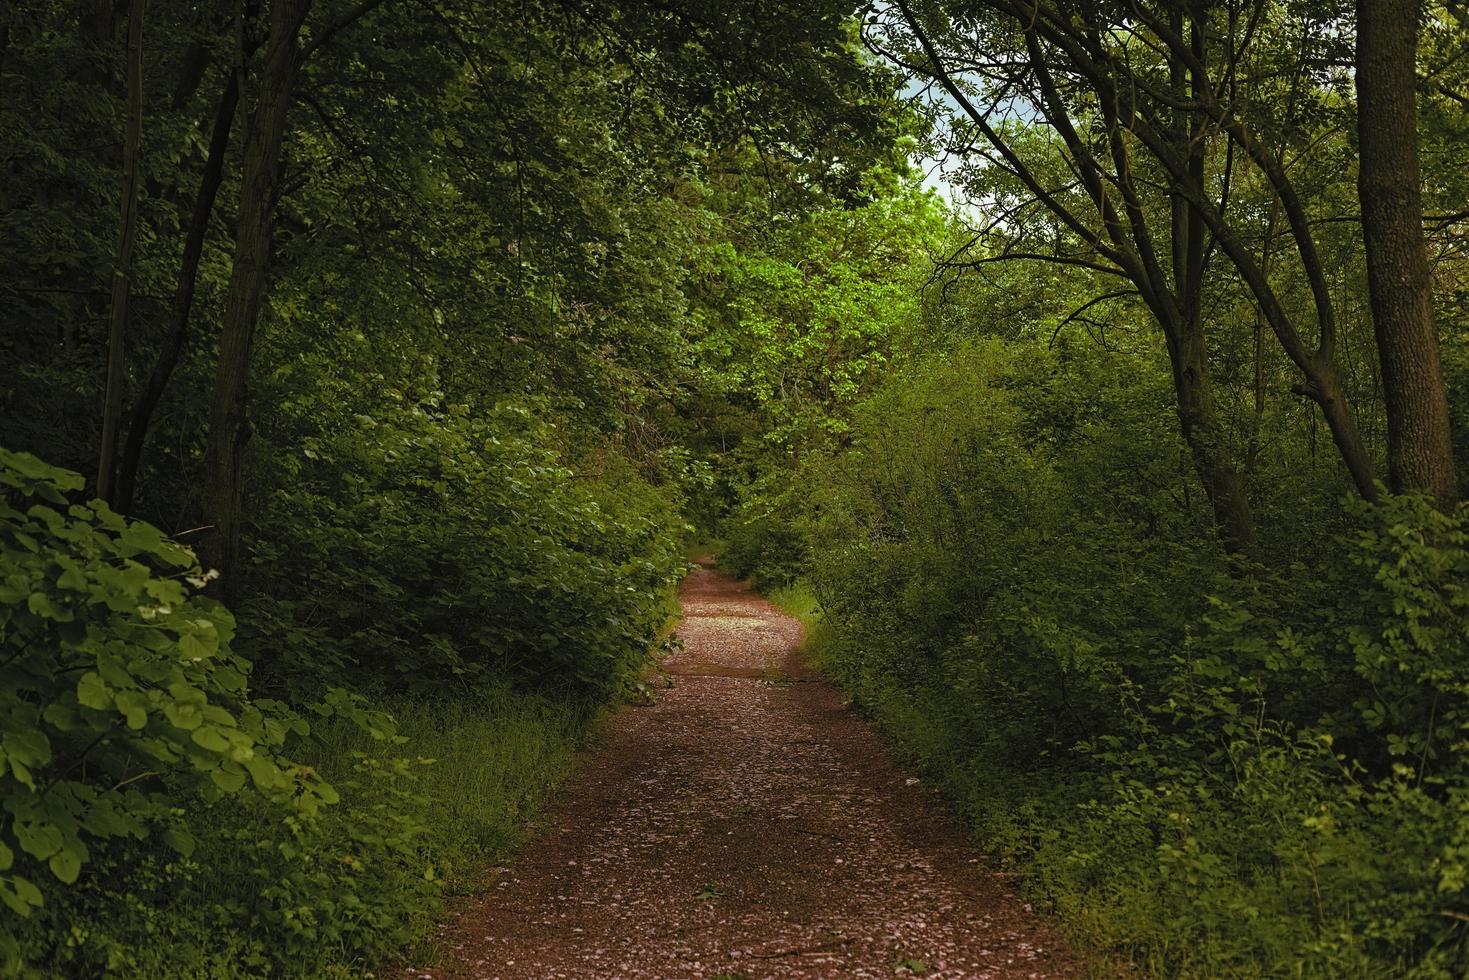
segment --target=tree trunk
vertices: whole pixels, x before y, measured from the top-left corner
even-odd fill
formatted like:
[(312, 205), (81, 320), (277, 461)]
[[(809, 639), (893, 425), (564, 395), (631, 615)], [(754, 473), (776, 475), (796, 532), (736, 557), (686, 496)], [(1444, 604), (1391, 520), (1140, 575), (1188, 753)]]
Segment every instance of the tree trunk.
[(116, 261), (112, 274), (107, 365), (101, 440), (98, 457), (97, 496), (110, 504), (115, 498), (116, 456), (125, 382), (126, 336), (127, 313), (136, 238), (139, 178), (139, 148), (141, 136), (143, 104), (142, 59), (142, 31), (145, 0), (132, 0), (129, 18), (126, 79), (128, 111), (123, 150), (123, 185), (121, 225)]
[(220, 100), (213, 124), (208, 154), (191, 216), (169, 320), (169, 331), (147, 383), (132, 412), (121, 462), (117, 492), (117, 509), (126, 513), (133, 508), (137, 476), (152, 415), (180, 359), (188, 338), (190, 316), (199, 266), (217, 193), (222, 182), (224, 162), (231, 128), (239, 97), (239, 76), (232, 72)]
[(213, 526), (200, 543), (201, 559), (221, 574), (221, 590), (227, 602), (238, 597), (240, 572), (239, 550), (244, 501), (241, 481), (245, 446), (248, 440), (247, 405), (251, 349), (267, 279), (280, 175), (283, 142), (299, 66), (298, 36), (312, 0), (274, 0), (270, 7), (269, 36), (256, 87), (255, 101), (245, 142), (236, 241), (221, 328), (219, 359), (211, 405), (203, 494), (206, 522)]
[(1419, 9), (1418, 0), (1358, 0), (1356, 76), (1360, 161), (1358, 183), (1372, 314), (1381, 367), (1388, 428), (1389, 480), (1394, 491), (1420, 491), (1429, 494), (1446, 511), (1457, 500), (1447, 404), (1432, 299), (1432, 281), (1424, 244), (1416, 122), (1416, 55)]
[(1347, 468), (1354, 485), (1363, 499), (1376, 502), (1379, 496), (1372, 463), (1352, 414), (1346, 391), (1334, 366), (1329, 363), (1318, 363), (1307, 374), (1307, 381), (1294, 387), (1292, 391), (1310, 398), (1319, 407), (1340, 456)]
[[(1206, 257), (1207, 228), (1199, 208), (1190, 203), (1190, 196), (1201, 198), (1206, 194), (1206, 145), (1203, 133), (1196, 133), (1193, 115), (1180, 109), (1174, 113), (1170, 135), (1179, 157), (1187, 161), (1187, 181), (1193, 195), (1184, 194), (1178, 185), (1170, 196), (1172, 276), (1178, 309), (1170, 351), (1180, 427), (1213, 510), (1216, 530), (1225, 549), (1232, 554), (1253, 552), (1256, 543), (1252, 513), (1240, 469), (1230, 460), (1221, 435), (1209, 374), (1203, 314), (1203, 291)], [(1195, 72), (1188, 72), (1175, 60), (1169, 65), (1172, 93), (1181, 101), (1198, 97), (1207, 80)], [(1208, 55), (1202, 30), (1177, 7), (1172, 16), (1172, 27), (1180, 36), (1189, 31), (1195, 56), (1204, 64)]]
[(1180, 332), (1169, 346), (1181, 433), (1194, 461), (1195, 469), (1210, 502), (1217, 532), (1224, 547), (1230, 554), (1251, 553), (1256, 545), (1252, 512), (1241, 473), (1229, 460), (1223, 445), (1213, 397), (1202, 330)]

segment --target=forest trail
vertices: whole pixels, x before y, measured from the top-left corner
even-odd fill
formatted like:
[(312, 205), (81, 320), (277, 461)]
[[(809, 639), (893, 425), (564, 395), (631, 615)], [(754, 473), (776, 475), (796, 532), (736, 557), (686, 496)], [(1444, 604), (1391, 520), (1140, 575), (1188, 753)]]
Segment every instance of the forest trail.
[(871, 728), (844, 705), (841, 693), (800, 663), (800, 623), (705, 562), (688, 576), (681, 588), (683, 648), (664, 663), (675, 683), (654, 705), (625, 709), (612, 720), (601, 743), (569, 780), (534, 841), (486, 894), (459, 905), (441, 935), (441, 966), (404, 971), (411, 978), (650, 978), (883, 977), (1062, 978), (1082, 975), (1040, 915), (1030, 913), (1008, 885), (979, 858), (927, 790), (893, 765)]

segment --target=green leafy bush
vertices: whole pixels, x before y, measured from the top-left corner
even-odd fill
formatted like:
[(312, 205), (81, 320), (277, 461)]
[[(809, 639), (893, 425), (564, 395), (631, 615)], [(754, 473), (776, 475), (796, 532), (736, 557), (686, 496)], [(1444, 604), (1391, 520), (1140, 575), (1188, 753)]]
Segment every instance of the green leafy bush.
[(809, 571), (811, 559), (802, 522), (801, 508), (789, 492), (789, 487), (780, 488), (757, 485), (745, 490), (737, 507), (719, 524), (725, 541), (719, 556), (720, 563), (738, 577), (754, 579), (761, 587), (780, 587), (790, 585)]
[(28, 916), (57, 884), (77, 883), (95, 849), (117, 839), (160, 839), (186, 858), (195, 849), (189, 809), (241, 793), (272, 809), (278, 818), (306, 821), (337, 792), (309, 768), (295, 765), (280, 754), (289, 735), (306, 732), (305, 723), (279, 703), (251, 699), (246, 688), (251, 664), (229, 650), (235, 620), (221, 605), (196, 593), (205, 581), (191, 553), (148, 524), (122, 519), (101, 503), (72, 504), (67, 496), (83, 486), (78, 475), (46, 465), (32, 456), (0, 450), (0, 713), (0, 794), (5, 812), (0, 844), (0, 895), (8, 916)]
[(389, 714), (342, 690), (328, 690), (313, 708), (313, 727), (278, 703), (251, 698), (246, 686), (252, 665), (230, 650), (235, 621), (221, 606), (196, 591), (205, 582), (190, 552), (147, 524), (122, 519), (100, 504), (69, 504), (82, 479), (26, 455), (0, 451), (0, 589), (4, 589), (0, 710), (2, 790), (0, 973), (25, 977), (315, 977), (354, 974), (425, 934), (448, 876), (463, 879), (513, 846), (592, 718), (583, 708), (512, 692), (501, 683), (459, 700), (395, 704), (407, 718), (401, 735)]
[(645, 656), (668, 618), (672, 587), (683, 569), (676, 495), (651, 485), (616, 457), (588, 461), (581, 476), (559, 461), (550, 428), (523, 408), (507, 405), (487, 417), (472, 417), (464, 408), (406, 411), (385, 405), (377, 416), (357, 415), (303, 437), (304, 453), (281, 458), (254, 555), (259, 590), (243, 610), (248, 645), (272, 676), (286, 675), (293, 689), (308, 693), (326, 678), (426, 693), (449, 684), (458, 689), (512, 680), (541, 690), (601, 698), (617, 688)]

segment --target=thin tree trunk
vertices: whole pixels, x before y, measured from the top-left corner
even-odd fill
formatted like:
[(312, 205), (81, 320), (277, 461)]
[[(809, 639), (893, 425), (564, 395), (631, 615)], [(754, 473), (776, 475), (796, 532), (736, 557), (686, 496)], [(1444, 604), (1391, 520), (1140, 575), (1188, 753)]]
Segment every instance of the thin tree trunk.
[(168, 335), (144, 389), (133, 408), (121, 461), (117, 494), (117, 510), (130, 513), (134, 500), (137, 477), (152, 416), (166, 388), (187, 344), (191, 311), (199, 266), (217, 193), (222, 183), (224, 163), (231, 129), (239, 98), (240, 81), (238, 73), (232, 72), (220, 100), (213, 123), (208, 153), (192, 212), (170, 315)]
[(1337, 449), (1359, 494), (1366, 500), (1376, 502), (1379, 498), (1373, 464), (1354, 419), (1344, 384), (1332, 363), (1319, 360), (1307, 374), (1307, 381), (1293, 386), (1292, 391), (1309, 398), (1319, 407)]
[(1225, 452), (1210, 380), (1202, 330), (1177, 331), (1176, 340), (1169, 345), (1181, 433), (1193, 459), (1196, 472), (1209, 500), (1221, 543), (1231, 554), (1252, 552), (1256, 543), (1252, 511), (1241, 474)]
[[(1213, 510), (1216, 529), (1228, 553), (1251, 553), (1256, 544), (1252, 511), (1239, 468), (1229, 459), (1218, 420), (1208, 368), (1208, 352), (1203, 319), (1203, 298), (1207, 229), (1199, 208), (1189, 200), (1206, 196), (1206, 144), (1202, 133), (1196, 133), (1193, 115), (1180, 109), (1174, 115), (1171, 136), (1179, 157), (1187, 161), (1186, 183), (1192, 194), (1184, 194), (1181, 179), (1170, 197), (1173, 288), (1178, 300), (1178, 322), (1172, 326), (1176, 339), (1170, 347), (1180, 427)], [(1170, 83), (1179, 101), (1200, 96), (1199, 88), (1208, 81), (1175, 60), (1170, 66)], [(1202, 30), (1180, 9), (1174, 11), (1172, 23), (1177, 34), (1191, 33), (1195, 56), (1203, 65), (1208, 55)]]
[[(1263, 335), (1268, 327), (1264, 314), (1257, 305), (1253, 324), (1252, 377), (1253, 393), (1253, 423), (1247, 446), (1245, 468), (1246, 472), (1252, 471), (1260, 449), (1260, 433), (1264, 418), (1266, 402)], [(1261, 274), (1268, 283), (1270, 275), (1274, 239), (1279, 218), (1279, 199), (1272, 198), (1266, 224), (1260, 267)]]
[(1358, 0), (1356, 77), (1360, 158), (1358, 183), (1374, 330), (1380, 359), (1387, 421), (1389, 478), (1394, 491), (1423, 491), (1447, 511), (1457, 497), (1448, 412), (1432, 299), (1432, 281), (1424, 243), (1416, 119), (1416, 63), (1419, 8), (1418, 0)]
[(120, 238), (112, 277), (106, 383), (104, 397), (102, 430), (98, 461), (97, 496), (111, 504), (114, 499), (117, 448), (125, 383), (126, 333), (127, 313), (136, 237), (140, 147), (143, 105), (142, 58), (142, 31), (145, 0), (131, 0), (127, 46), (127, 93), (128, 113), (123, 151), (123, 188)]
[(227, 601), (239, 596), (239, 550), (244, 501), (241, 477), (248, 438), (247, 407), (251, 349), (265, 290), (275, 221), (283, 142), (299, 66), (298, 40), (311, 0), (276, 0), (271, 5), (269, 36), (245, 143), (236, 244), (220, 334), (220, 353), (211, 405), (203, 494), (206, 519), (213, 527), (201, 542), (201, 559), (221, 574), (221, 588)]

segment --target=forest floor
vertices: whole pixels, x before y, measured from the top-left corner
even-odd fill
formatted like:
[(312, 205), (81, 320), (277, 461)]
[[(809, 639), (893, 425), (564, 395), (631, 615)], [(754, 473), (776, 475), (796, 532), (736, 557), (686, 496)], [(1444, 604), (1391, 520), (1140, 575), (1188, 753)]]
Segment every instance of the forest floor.
[(926, 787), (894, 766), (871, 727), (846, 706), (841, 692), (806, 668), (800, 657), (801, 624), (704, 560), (681, 587), (683, 649), (664, 661), (674, 684), (654, 704), (622, 710), (565, 785), (532, 842), (482, 895), (459, 901), (441, 931), (435, 966), (407, 968), (404, 978), (660, 978), (875, 977), (1068, 978), (1084, 974), (1051, 929), (975, 851)]

